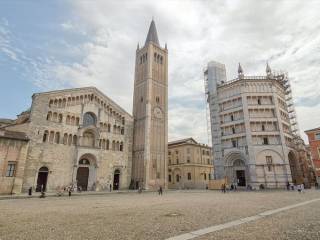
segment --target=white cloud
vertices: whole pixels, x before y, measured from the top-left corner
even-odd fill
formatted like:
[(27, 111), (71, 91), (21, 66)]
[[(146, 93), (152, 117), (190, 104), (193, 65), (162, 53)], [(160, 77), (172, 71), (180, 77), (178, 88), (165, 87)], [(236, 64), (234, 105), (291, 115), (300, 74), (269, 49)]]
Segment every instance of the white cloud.
[(47, 61), (43, 59), (36, 62), (35, 83), (44, 88), (60, 88), (66, 86), (96, 86), (131, 113), (132, 105), (135, 49), (138, 41), (143, 46), (152, 15), (154, 16), (161, 44), (168, 43), (169, 55), (169, 139), (181, 137), (193, 137), (203, 142), (207, 142), (205, 115), (203, 89), (202, 69), (208, 61), (214, 60), (226, 63), (229, 80), (235, 76), (238, 62), (241, 62), (246, 74), (264, 75), (266, 61), (268, 60), (272, 68), (287, 70), (292, 80), (293, 93), (297, 104), (298, 119), (302, 130), (320, 125), (318, 105), (313, 99), (319, 99), (320, 86), (318, 82), (320, 57), (320, 23), (318, 15), (320, 5), (319, 1), (257, 1), (251, 0), (233, 1), (134, 1), (104, 1), (72, 1), (70, 18), (60, 25), (62, 29), (71, 33), (86, 35), (87, 39), (83, 42), (74, 44), (72, 40), (65, 39), (66, 43), (76, 53), (82, 52), (83, 57), (78, 59), (72, 64), (67, 64), (61, 59)]

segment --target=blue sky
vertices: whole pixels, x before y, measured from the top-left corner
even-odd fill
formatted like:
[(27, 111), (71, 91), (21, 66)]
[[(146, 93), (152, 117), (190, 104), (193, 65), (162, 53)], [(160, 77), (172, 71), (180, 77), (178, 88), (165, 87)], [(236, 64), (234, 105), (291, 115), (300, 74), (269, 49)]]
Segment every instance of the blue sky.
[(135, 50), (138, 42), (143, 45), (151, 20), (154, 16), (161, 45), (168, 44), (169, 54), (169, 138), (193, 137), (202, 142), (207, 142), (202, 70), (208, 61), (215, 60), (226, 64), (228, 79), (236, 77), (237, 65), (240, 61), (246, 74), (264, 75), (267, 60), (273, 70), (284, 70), (289, 72), (301, 131), (320, 126), (320, 84), (318, 78), (320, 74), (320, 24), (319, 17), (320, 1), (297, 1), (293, 0), (275, 1), (234, 0), (226, 1), (146, 1), (142, 0), (128, 1), (80, 0), (76, 1), (1, 0), (0, 5), (0, 74), (1, 83), (0, 104), (0, 118), (13, 118), (30, 106), (32, 93), (71, 87), (95, 86), (130, 112), (132, 111), (132, 99)]

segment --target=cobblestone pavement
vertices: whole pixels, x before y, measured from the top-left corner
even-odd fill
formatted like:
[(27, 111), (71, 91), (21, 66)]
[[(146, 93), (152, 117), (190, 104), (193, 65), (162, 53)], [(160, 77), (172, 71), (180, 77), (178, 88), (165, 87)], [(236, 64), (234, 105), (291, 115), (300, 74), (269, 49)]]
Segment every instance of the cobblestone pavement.
[[(0, 200), (0, 239), (91, 239), (164, 239), (192, 231), (254, 215), (262, 212), (313, 199), (320, 198), (320, 191), (308, 190), (303, 195), (296, 192), (278, 191), (254, 192), (234, 192), (225, 194), (215, 191), (177, 191), (165, 193), (162, 197), (154, 193), (144, 193), (140, 194), (134, 193), (85, 196), (37, 199)], [(310, 204), (283, 212), (252, 222), (202, 236), (196, 239), (320, 239), (320, 200)]]

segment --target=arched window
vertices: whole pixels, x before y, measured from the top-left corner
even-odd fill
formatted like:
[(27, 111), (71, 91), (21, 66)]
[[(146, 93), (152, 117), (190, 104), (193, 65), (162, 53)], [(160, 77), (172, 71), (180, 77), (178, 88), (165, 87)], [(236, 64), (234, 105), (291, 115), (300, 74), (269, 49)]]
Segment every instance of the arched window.
[(109, 150), (109, 140), (107, 140), (106, 143), (106, 149)]
[(69, 134), (68, 139), (68, 145), (71, 145), (72, 143), (72, 134)]
[(53, 104), (53, 100), (50, 100), (49, 102), (49, 106), (50, 108)]
[(69, 134), (65, 133), (63, 139), (63, 144), (66, 145), (67, 145), (68, 135)]
[(51, 131), (49, 137), (49, 142), (52, 143), (53, 143), (54, 137), (54, 133), (55, 132)]
[(77, 136), (75, 134), (73, 137), (73, 145), (77, 145)]
[(61, 133), (57, 132), (56, 131), (55, 136), (54, 142), (58, 144), (60, 143), (60, 134)]
[(54, 111), (52, 118), (52, 120), (56, 122), (57, 121), (57, 117), (59, 115), (55, 112)]
[(59, 114), (58, 119), (59, 123), (62, 123), (62, 118), (63, 118), (62, 114)]
[(179, 182), (180, 178), (178, 174), (176, 176), (176, 182)]
[(79, 123), (79, 119), (80, 121), (79, 117), (76, 117), (76, 124), (78, 127)]
[(89, 112), (88, 112), (84, 114), (83, 119), (83, 126), (97, 125), (96, 124), (96, 117), (93, 113)]
[(48, 138), (48, 134), (49, 134), (47, 130), (44, 132), (43, 138), (43, 142), (47, 142)]
[(113, 141), (112, 144), (112, 149), (114, 152), (115, 148), (115, 141)]
[(105, 149), (106, 147), (106, 142), (104, 138), (102, 141), (102, 148)]
[(70, 123), (71, 125), (75, 125), (75, 117), (73, 116), (72, 115)]
[(108, 124), (108, 132), (112, 131), (111, 130), (111, 126), (112, 125)]
[(46, 119), (50, 121), (52, 117), (52, 112), (50, 110), (47, 115), (47, 118)]
[(120, 151), (123, 151), (123, 142), (121, 142), (120, 145)]

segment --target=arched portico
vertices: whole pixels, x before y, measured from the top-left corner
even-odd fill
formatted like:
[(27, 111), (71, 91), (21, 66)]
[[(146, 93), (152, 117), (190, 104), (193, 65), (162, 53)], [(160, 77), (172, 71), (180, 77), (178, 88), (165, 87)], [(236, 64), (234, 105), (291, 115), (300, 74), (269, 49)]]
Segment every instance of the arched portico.
[(238, 186), (246, 186), (248, 181), (248, 176), (245, 161), (246, 163), (246, 158), (242, 152), (229, 152), (225, 157), (225, 173), (229, 183), (237, 183)]
[(84, 191), (90, 190), (94, 190), (96, 178), (96, 167), (97, 169), (96, 161), (96, 157), (92, 154), (87, 153), (87, 154), (82, 155), (79, 159), (77, 166), (77, 176), (76, 174), (77, 187), (82, 187), (80, 188)]

